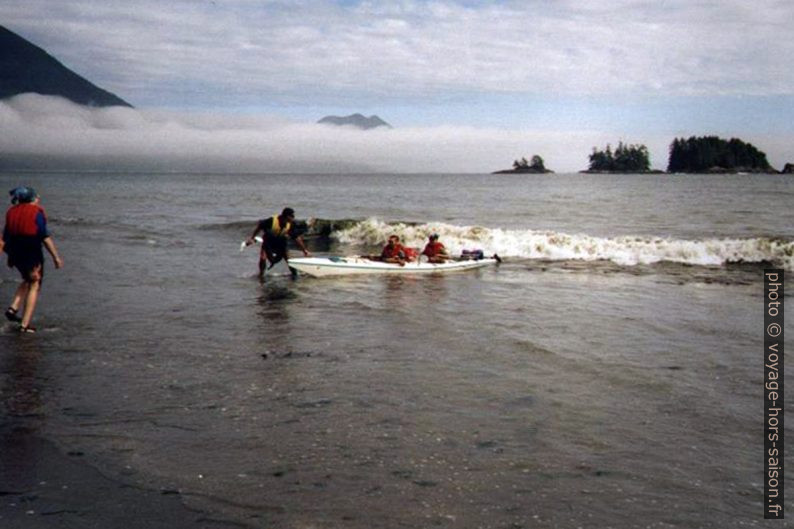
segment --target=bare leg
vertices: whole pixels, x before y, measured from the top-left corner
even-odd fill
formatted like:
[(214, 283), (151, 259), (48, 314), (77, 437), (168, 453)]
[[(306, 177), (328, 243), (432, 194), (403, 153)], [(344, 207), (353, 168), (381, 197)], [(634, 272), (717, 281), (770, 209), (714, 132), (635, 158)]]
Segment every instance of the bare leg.
[(267, 261), (264, 259), (260, 259), (259, 262), (259, 278), (260, 280), (264, 280), (266, 267), (267, 267)]
[(27, 281), (23, 281), (19, 286), (12, 300), (10, 307), (18, 312), (22, 304), (28, 293), (29, 284)]
[(29, 273), (30, 281), (26, 283), (28, 284), (27, 294), (25, 300), (24, 312), (22, 318), (21, 326), (24, 328), (29, 326), (33, 316), (36, 306), (41, 284), (41, 266), (38, 266)]
[(258, 265), (259, 267), (259, 279), (264, 282), (265, 275), (265, 271), (267, 267), (267, 255), (263, 246), (260, 250), (259, 261)]

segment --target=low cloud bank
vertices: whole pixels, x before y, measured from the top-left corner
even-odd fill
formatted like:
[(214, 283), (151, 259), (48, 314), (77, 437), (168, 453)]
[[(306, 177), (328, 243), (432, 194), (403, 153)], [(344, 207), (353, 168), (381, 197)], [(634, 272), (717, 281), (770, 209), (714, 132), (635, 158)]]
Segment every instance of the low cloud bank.
[[(364, 172), (487, 172), (510, 167), (514, 159), (540, 154), (548, 167), (558, 172), (571, 172), (585, 169), (591, 148), (621, 139), (612, 132), (592, 131), (556, 132), (443, 126), (436, 127), (360, 130), (289, 121), (279, 117), (213, 113), (181, 113), (123, 108), (90, 108), (76, 105), (57, 97), (24, 94), (0, 103), (0, 168), (49, 170), (70, 169), (219, 172), (306, 172), (317, 173)], [(651, 151), (653, 167), (665, 169), (667, 161), (667, 149), (672, 136), (652, 138), (626, 138), (629, 143), (644, 143)]]

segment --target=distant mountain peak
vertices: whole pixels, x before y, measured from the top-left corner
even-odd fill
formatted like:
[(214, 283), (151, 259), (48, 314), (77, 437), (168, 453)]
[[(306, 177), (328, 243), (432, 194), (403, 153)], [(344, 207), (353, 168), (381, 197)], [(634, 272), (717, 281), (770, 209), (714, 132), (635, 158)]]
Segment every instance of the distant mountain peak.
[(114, 94), (100, 88), (74, 72), (50, 55), (46, 51), (4, 27), (0, 25), (0, 99), (10, 98), (17, 95), (30, 92), (45, 95), (60, 96), (78, 104), (97, 107), (118, 106), (133, 107)]
[(320, 124), (328, 124), (338, 126), (342, 126), (351, 125), (360, 129), (367, 130), (379, 127), (393, 128), (386, 122), (376, 115), (374, 115), (367, 117), (359, 113), (355, 113), (348, 116), (328, 116), (324, 117), (317, 122)]

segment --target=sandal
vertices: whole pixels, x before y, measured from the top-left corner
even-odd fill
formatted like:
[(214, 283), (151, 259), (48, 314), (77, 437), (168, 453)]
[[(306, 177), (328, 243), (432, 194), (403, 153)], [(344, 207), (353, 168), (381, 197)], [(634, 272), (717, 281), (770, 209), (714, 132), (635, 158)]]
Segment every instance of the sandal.
[(9, 321), (14, 322), (20, 322), (22, 321), (21, 317), (19, 317), (17, 313), (17, 309), (15, 309), (11, 307), (9, 307), (5, 312), (5, 316)]
[(37, 332), (35, 327), (31, 326), (29, 326), (25, 327), (20, 325), (19, 329), (18, 329), (20, 333), (35, 333)]

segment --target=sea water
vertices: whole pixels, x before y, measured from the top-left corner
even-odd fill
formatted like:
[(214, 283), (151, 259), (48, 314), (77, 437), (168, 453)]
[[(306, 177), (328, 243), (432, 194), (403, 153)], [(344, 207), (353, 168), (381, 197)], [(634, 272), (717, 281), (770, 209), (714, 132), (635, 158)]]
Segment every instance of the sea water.
[[(218, 519), (253, 527), (296, 528), (489, 527), (737, 527), (762, 525), (762, 272), (765, 266), (794, 271), (794, 179), (773, 175), (234, 175), (29, 173), (0, 175), (0, 190), (27, 183), (39, 191), (66, 266), (60, 271), (47, 267), (35, 337), (17, 335), (10, 323), (0, 326), (0, 410), (5, 421), (21, 421), (121, 482), (180, 494), (185, 503)], [(257, 280), (256, 249), (238, 250), (258, 221), (287, 207), (338, 227), (327, 237), (308, 236), (309, 247), (317, 256), (375, 252), (392, 232), (414, 247), (436, 231), (452, 253), (478, 248), (504, 258), (501, 266), (441, 276), (292, 279), (283, 264), (271, 269), (263, 285)], [(18, 281), (14, 271), (0, 270), (0, 295), (9, 300)]]

